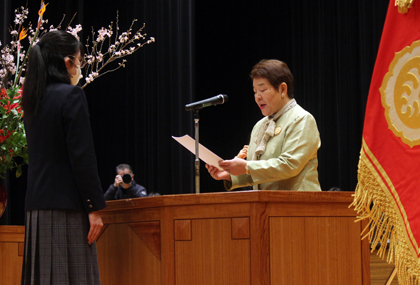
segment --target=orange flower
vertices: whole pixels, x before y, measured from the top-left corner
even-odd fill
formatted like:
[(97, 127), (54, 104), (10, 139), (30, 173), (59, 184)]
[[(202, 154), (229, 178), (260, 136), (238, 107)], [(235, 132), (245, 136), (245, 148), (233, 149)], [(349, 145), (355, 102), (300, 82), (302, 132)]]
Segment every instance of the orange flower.
[(23, 26), (22, 29), (19, 35), (19, 41), (20, 41), (27, 37), (27, 35), (28, 29), (25, 29)]
[(38, 13), (39, 16), (42, 17), (46, 9), (46, 7), (48, 4), (48, 3), (44, 5), (43, 1), (41, 1), (41, 7)]

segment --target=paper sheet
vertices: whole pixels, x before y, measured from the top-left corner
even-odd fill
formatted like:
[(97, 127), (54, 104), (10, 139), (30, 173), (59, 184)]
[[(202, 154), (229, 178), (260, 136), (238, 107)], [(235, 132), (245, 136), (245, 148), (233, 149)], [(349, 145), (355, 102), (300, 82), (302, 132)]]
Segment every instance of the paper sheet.
[[(200, 143), (199, 146), (199, 158), (203, 161), (208, 164), (216, 167), (220, 170), (224, 170), (218, 166), (218, 161), (222, 160), (222, 158), (221, 158), (202, 145)], [(179, 142), (182, 145), (190, 151), (195, 155), (195, 140), (193, 139), (188, 135), (185, 135), (181, 137), (176, 137), (172, 136), (172, 138)]]

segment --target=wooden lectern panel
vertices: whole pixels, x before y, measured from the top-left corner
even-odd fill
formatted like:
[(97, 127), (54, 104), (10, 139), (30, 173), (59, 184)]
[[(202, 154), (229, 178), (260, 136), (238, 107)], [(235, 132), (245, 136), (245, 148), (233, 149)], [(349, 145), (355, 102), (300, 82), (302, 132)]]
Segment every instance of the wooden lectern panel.
[[(360, 241), (360, 235), (367, 222), (355, 222), (357, 213), (349, 206), (353, 200), (351, 192), (246, 191), (239, 192), (173, 195), (112, 201), (107, 202), (107, 208), (100, 211), (105, 228), (97, 243), (101, 280), (103, 285), (190, 285), (236, 285), (290, 285), (329, 285), (370, 285), (370, 255), (368, 239)], [(1, 226), (0, 231), (0, 253), (4, 257), (0, 262), (0, 285), (19, 284), (22, 259), (22, 245), (24, 238), (24, 227)]]
[(107, 208), (101, 211), (102, 220), (107, 227), (98, 241), (98, 253), (102, 284), (193, 285), (243, 285), (250, 284), (254, 285), (311, 284), (368, 285), (370, 280), (369, 271), (369, 245), (367, 240), (361, 241), (362, 223), (355, 223), (356, 213), (349, 206), (353, 200), (351, 192), (246, 191), (239, 192), (173, 195), (112, 201), (107, 202)]
[(0, 276), (1, 276), (0, 280), (0, 284), (9, 285), (16, 285), (20, 284), (22, 267), (13, 267), (9, 265), (13, 264), (22, 264), (23, 257), (18, 255), (19, 247), (18, 243), (8, 243), (0, 242)]
[(141, 239), (134, 229), (127, 224), (112, 224), (107, 227), (97, 242), (99, 265), (102, 285), (131, 284), (137, 284), (160, 285), (161, 281), (160, 262), (155, 253)]
[(0, 285), (16, 285), (20, 284), (23, 258), (24, 227), (20, 226), (0, 226)]
[(270, 217), (270, 260), (271, 284), (302, 284), (325, 285), (348, 284), (357, 285), (362, 284), (362, 256), (360, 238), (360, 224), (354, 222), (354, 218), (344, 217)]
[(250, 284), (250, 243), (249, 239), (232, 239), (232, 219), (226, 218), (224, 219), (199, 219), (191, 221), (191, 240), (179, 241), (175, 241), (175, 268), (176, 284), (189, 285), (245, 285)]

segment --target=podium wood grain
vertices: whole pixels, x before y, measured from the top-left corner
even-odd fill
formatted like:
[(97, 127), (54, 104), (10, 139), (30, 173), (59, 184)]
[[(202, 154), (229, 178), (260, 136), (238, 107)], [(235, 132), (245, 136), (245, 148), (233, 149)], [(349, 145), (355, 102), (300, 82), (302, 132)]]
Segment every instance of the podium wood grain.
[[(368, 240), (360, 241), (360, 234), (365, 225), (355, 221), (356, 213), (349, 206), (353, 199), (350, 192), (247, 191), (242, 192), (173, 195), (106, 202), (108, 207), (100, 212), (105, 226), (97, 243), (100, 271), (102, 284), (123, 285), (139, 284), (156, 285), (216, 284), (221, 285), (244, 284), (261, 285), (298, 284), (315, 284), (366, 285), (370, 283), (370, 253)], [(24, 231), (23, 226), (0, 226), (0, 284), (19, 285), (23, 251)], [(374, 267), (380, 268), (386, 262), (378, 261)], [(373, 276), (372, 280), (379, 281), (382, 277)]]
[(101, 211), (102, 219), (107, 226), (97, 243), (102, 284), (149, 284), (182, 285), (195, 284), (205, 285), (288, 284), (360, 284), (369, 285), (369, 246), (367, 240), (361, 241), (359, 237), (364, 225), (355, 222), (356, 213), (349, 206), (353, 200), (350, 192), (306, 192), (284, 191), (247, 191), (241, 192), (172, 195), (107, 202), (107, 209)]
[(0, 285), (16, 285), (20, 284), (21, 276), (21, 266), (23, 261), (24, 243), (24, 226), (0, 226)]

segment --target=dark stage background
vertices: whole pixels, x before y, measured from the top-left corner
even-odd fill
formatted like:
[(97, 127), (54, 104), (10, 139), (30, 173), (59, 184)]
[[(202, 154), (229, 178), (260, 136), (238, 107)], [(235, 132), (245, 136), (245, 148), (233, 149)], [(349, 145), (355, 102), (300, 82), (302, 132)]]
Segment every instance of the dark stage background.
[[(366, 101), (372, 72), (389, 1), (357, 0), (277, 1), (239, 2), (235, 1), (153, 0), (136, 1), (122, 0), (110, 2), (96, 1), (50, 0), (45, 15), (50, 24), (57, 25), (65, 13), (64, 27), (76, 11), (77, 15), (72, 26), (79, 23), (85, 27), (80, 39), (85, 40), (92, 28), (97, 30), (115, 20), (117, 9), (120, 16), (120, 32), (128, 29), (132, 19), (137, 18), (139, 24), (146, 22), (145, 33), (156, 38), (156, 42), (146, 46), (128, 59), (126, 68), (100, 78), (85, 88), (89, 105), (98, 163), (99, 173), (104, 191), (113, 181), (116, 164), (127, 163), (133, 165), (136, 181), (148, 190), (166, 194), (190, 193), (195, 191), (194, 174), (194, 156), (173, 140), (171, 136), (194, 135), (193, 113), (184, 111), (185, 104), (223, 93), (229, 95), (229, 102), (200, 110), (200, 142), (225, 159), (234, 157), (248, 140), (252, 127), (262, 116), (254, 100), (249, 72), (259, 60), (273, 58), (286, 61), (295, 77), (295, 98), (299, 104), (313, 114), (318, 123), (322, 144), (319, 154), (319, 178), (323, 191), (335, 186), (347, 191), (353, 191), (357, 183), (357, 170)], [(12, 171), (9, 175), (9, 206), (2, 223), (23, 224), (23, 203), (26, 184), (25, 174), (17, 180)], [(27, 1), (21, 0), (3, 0), (2, 43), (7, 42), (7, 29), (14, 18), (13, 10)], [(222, 182), (212, 180), (201, 163), (201, 193), (225, 191)], [(34, 23), (37, 19), (39, 1), (29, 0), (29, 19)]]

